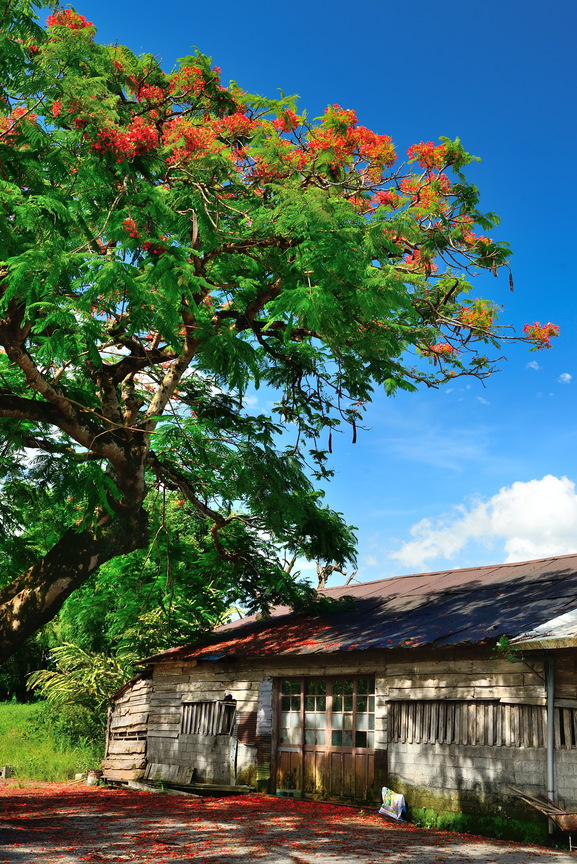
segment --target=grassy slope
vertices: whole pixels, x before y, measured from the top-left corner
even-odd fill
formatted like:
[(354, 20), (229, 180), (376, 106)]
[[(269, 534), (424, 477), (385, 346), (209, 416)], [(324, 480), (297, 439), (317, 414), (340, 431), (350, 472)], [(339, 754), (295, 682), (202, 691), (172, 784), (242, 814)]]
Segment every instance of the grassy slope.
[(15, 769), (17, 779), (28, 780), (42, 780), (56, 782), (74, 778), (74, 773), (99, 768), (102, 755), (99, 744), (87, 743), (73, 746), (45, 729), (38, 731), (36, 722), (32, 723), (45, 708), (45, 703), (28, 704), (0, 703), (0, 766), (9, 765)]

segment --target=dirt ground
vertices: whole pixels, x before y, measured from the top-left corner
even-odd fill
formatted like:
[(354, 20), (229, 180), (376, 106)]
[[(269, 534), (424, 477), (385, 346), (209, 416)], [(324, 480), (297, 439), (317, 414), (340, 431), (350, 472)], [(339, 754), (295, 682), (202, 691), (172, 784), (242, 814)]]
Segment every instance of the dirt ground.
[(76, 864), (80, 862), (129, 862), (135, 864), (242, 864), (374, 864), (409, 862), (428, 864), (577, 864), (577, 855), (541, 847), (531, 847), (472, 836), (420, 829), (407, 824), (395, 824), (374, 811), (258, 796), (203, 798), (65, 784), (18, 784), (11, 780), (0, 786), (0, 864)]

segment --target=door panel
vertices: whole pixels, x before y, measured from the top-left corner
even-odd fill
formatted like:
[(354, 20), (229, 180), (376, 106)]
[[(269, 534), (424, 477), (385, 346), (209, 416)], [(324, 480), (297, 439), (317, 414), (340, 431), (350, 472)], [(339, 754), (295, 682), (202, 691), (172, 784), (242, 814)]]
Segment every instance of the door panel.
[[(375, 799), (375, 784), (374, 718), (375, 702), (373, 677), (359, 677), (324, 679), (310, 678), (284, 679), (279, 682), (278, 716), (277, 792), (289, 794), (299, 792), (311, 798), (330, 798), (353, 801), (366, 801)], [(379, 782), (383, 772), (379, 769)]]

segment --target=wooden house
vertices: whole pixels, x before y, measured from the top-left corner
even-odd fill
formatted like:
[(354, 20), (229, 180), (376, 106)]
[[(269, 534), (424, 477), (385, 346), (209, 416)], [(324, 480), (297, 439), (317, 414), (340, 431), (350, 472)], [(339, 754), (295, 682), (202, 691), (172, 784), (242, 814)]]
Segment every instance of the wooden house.
[[(251, 785), (278, 795), (358, 802), (378, 801), (383, 784), (403, 793), (410, 805), (441, 809), (498, 811), (511, 799), (510, 784), (533, 794), (549, 794), (566, 807), (577, 803), (577, 554), (528, 562), (414, 575), (326, 590), (332, 598), (351, 598), (340, 610), (324, 616), (304, 616), (279, 607), (270, 619), (249, 618), (221, 627), (205, 645), (179, 647), (147, 659), (145, 671), (118, 692), (110, 718), (104, 776), (112, 780), (159, 779), (185, 784)], [(515, 649), (505, 653), (495, 647), (504, 634), (514, 642)]]

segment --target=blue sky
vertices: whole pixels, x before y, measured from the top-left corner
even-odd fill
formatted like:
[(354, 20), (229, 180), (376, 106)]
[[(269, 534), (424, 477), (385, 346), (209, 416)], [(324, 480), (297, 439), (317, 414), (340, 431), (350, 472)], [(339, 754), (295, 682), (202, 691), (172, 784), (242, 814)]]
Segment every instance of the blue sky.
[(526, 346), (508, 346), (498, 374), (485, 383), (462, 380), (440, 391), (376, 398), (367, 415), (367, 430), (354, 446), (346, 434), (334, 443), (335, 479), (327, 490), (327, 502), (359, 528), (359, 579), (577, 552), (577, 416), (575, 390), (577, 386), (574, 217), (577, 122), (575, 110), (577, 5), (567, 0), (547, 6), (540, 0), (487, 0), (483, 3), (366, 0), (361, 4), (310, 0), (200, 3), (166, 0), (161, 4), (147, 0), (86, 0), (75, 8), (97, 25), (99, 41), (116, 41), (158, 56), (167, 70), (194, 45), (212, 56), (225, 82), (234, 78), (245, 90), (276, 96), (277, 88), (300, 95), (299, 106), (315, 117), (331, 102), (356, 110), (361, 124), (392, 136), (399, 153), (418, 141), (460, 136), (467, 150), (483, 158), (467, 172), (482, 192), (481, 207), (499, 213), (503, 222), (493, 236), (511, 243), (515, 291), (509, 292), (506, 276), (478, 278), (478, 293), (504, 306), (502, 322), (521, 332), (524, 323), (538, 321), (560, 324), (561, 334), (550, 351), (529, 352)]

